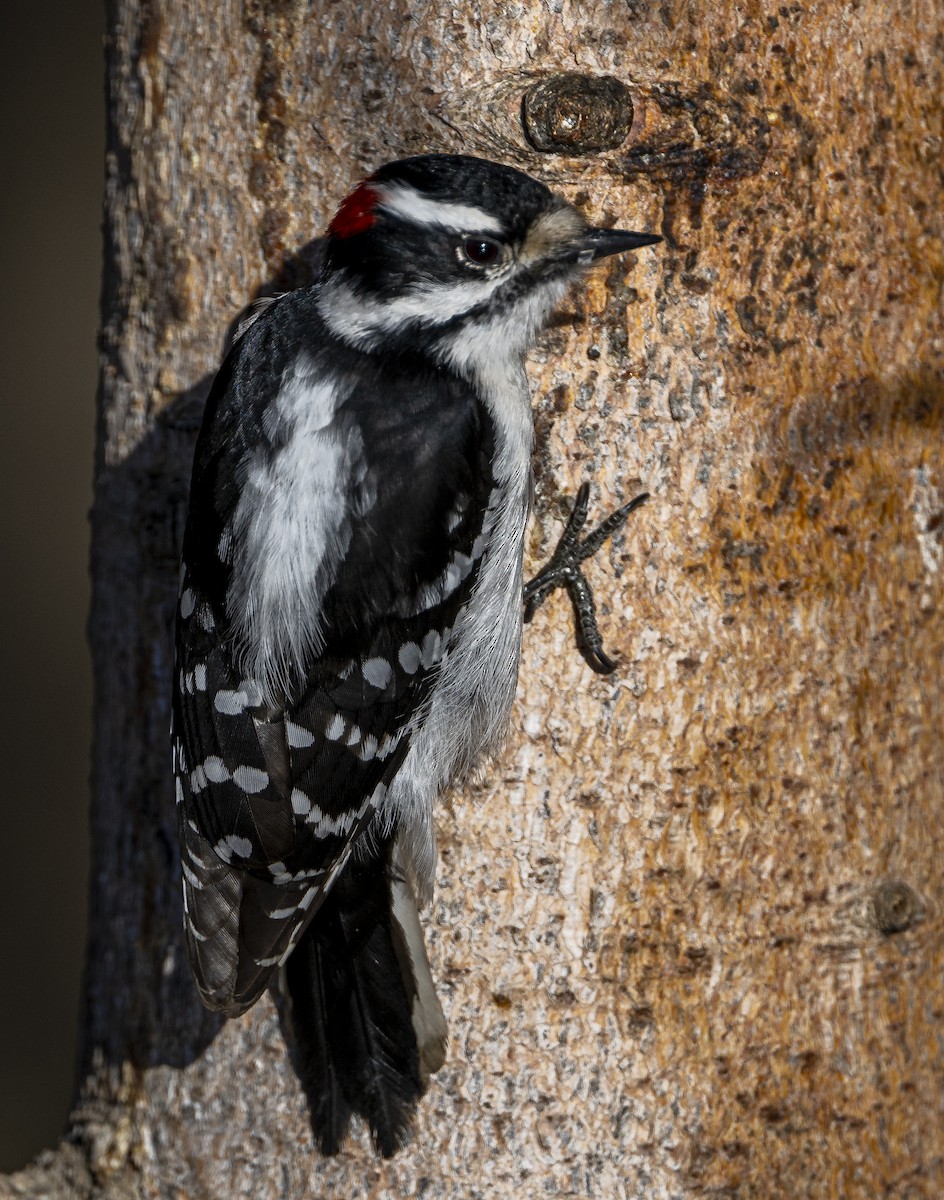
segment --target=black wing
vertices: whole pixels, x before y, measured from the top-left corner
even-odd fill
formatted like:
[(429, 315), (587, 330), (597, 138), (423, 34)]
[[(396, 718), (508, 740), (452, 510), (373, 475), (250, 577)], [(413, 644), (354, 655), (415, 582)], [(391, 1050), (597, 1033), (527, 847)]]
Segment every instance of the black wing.
[[(421, 722), (459, 610), (476, 582), (484, 516), (491, 492), (493, 443), (489, 421), (471, 390), (419, 356), (404, 355), (393, 374), (329, 338), (314, 310), (314, 291), (286, 296), (266, 311), (235, 346), (212, 391), (195, 461), (177, 627), (177, 674), (174, 703), (175, 749), (189, 951), (204, 1002), (233, 1015), (250, 1007), (289, 953), (373, 820)], [(339, 446), (357, 445), (357, 494), (332, 497), (326, 535), (345, 547), (319, 602), (323, 644), (276, 697), (243, 673), (239, 641), (227, 600), (238, 564), (234, 516), (243, 498), (253, 454), (263, 456), (277, 479), (281, 461), (293, 464), (267, 414), (295, 364), (303, 358), (311, 381), (330, 379), (341, 397), (328, 430)]]

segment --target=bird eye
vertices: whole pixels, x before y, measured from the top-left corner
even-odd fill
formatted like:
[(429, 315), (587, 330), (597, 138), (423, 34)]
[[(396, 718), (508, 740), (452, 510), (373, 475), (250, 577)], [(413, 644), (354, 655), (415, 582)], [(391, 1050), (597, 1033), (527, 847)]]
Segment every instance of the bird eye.
[(470, 261), (479, 265), (488, 265), (496, 262), (501, 253), (501, 243), (486, 237), (473, 237), (465, 240), (462, 246), (463, 253)]

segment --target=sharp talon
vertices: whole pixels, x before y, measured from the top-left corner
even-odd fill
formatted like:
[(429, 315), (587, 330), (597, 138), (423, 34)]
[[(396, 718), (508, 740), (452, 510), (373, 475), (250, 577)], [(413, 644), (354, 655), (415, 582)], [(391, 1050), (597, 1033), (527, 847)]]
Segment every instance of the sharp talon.
[(596, 650), (591, 656), (593, 660), (590, 664), (599, 674), (611, 674), (618, 667), (618, 662), (612, 659), (601, 650)]
[(586, 480), (579, 488), (571, 513), (556, 547), (546, 565), (523, 589), (524, 621), (530, 622), (538, 608), (552, 591), (562, 587), (566, 589), (574, 607), (579, 647), (589, 665), (598, 673), (611, 674), (619, 664), (604, 652), (597, 622), (592, 590), (579, 565), (595, 553), (605, 541), (623, 525), (630, 514), (649, 498), (649, 493), (642, 493), (612, 513), (581, 541), (579, 537), (587, 518), (590, 486)]

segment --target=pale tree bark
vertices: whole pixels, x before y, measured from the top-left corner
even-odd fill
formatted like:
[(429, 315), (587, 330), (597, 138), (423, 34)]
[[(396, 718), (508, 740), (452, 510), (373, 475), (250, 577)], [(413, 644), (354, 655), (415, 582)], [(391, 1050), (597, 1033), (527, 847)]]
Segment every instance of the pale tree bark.
[[(105, 272), (92, 631), (97, 677), (92, 921), (81, 1090), (67, 1144), (0, 1185), (0, 1196), (939, 1197), (944, 1193), (944, 896), (942, 892), (944, 487), (940, 101), (942, 16), (935, 2), (796, 5), (570, 0), (369, 6), (253, 0), (121, 0), (111, 11)], [(510, 743), (478, 787), (447, 798), (437, 819), (441, 858), (427, 929), (452, 1033), (447, 1067), (433, 1080), (409, 1148), (381, 1166), (361, 1129), (337, 1160), (317, 1158), (272, 999), (224, 1025), (199, 1008), (182, 947), (167, 731), (176, 568), (196, 421), (230, 321), (257, 292), (305, 281), (306, 249), (352, 181), (387, 159), (427, 149), (480, 153), (526, 168), (576, 200), (593, 219), (664, 232), (666, 244), (601, 270), (572, 300), (530, 361), (538, 435), (533, 563), (557, 534), (566, 496), (589, 477), (600, 513), (645, 487), (653, 498), (591, 570), (618, 673), (601, 679), (575, 653), (566, 602), (549, 603), (528, 631)]]

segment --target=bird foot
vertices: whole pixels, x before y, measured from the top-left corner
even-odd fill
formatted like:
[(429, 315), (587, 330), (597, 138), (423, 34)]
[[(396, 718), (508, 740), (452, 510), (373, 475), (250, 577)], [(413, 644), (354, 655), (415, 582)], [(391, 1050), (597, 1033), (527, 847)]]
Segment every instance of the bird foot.
[(631, 513), (649, 498), (649, 493), (642, 493), (615, 511), (580, 541), (580, 534), (587, 520), (590, 486), (587, 481), (579, 489), (571, 514), (553, 554), (543, 569), (524, 586), (524, 620), (529, 623), (538, 608), (551, 592), (561, 587), (566, 589), (574, 607), (578, 645), (589, 665), (598, 673), (610, 674), (618, 664), (605, 653), (597, 621), (592, 589), (581, 569), (581, 563), (595, 553), (605, 541), (623, 525)]

